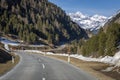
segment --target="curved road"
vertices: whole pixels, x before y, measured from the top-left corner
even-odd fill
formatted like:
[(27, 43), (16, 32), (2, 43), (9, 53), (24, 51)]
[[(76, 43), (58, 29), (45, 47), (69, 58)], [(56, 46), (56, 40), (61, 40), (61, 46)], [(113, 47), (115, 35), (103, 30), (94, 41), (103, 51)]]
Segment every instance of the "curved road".
[(18, 65), (9, 72), (1, 77), (0, 76), (0, 80), (97, 80), (97, 79), (83, 71), (71, 65), (66, 62), (50, 58), (40, 55), (36, 54), (29, 54), (22, 52), (17, 52), (17, 54), (19, 54), (21, 58), (21, 60)]

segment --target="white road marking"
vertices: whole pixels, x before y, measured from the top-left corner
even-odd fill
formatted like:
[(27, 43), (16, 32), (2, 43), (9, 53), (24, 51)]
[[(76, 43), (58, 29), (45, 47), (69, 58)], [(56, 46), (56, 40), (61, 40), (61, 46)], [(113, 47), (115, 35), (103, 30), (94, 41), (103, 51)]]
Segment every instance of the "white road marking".
[(42, 78), (42, 80), (47, 80), (44, 78)]
[(43, 63), (42, 65), (43, 69), (45, 69), (45, 65)]

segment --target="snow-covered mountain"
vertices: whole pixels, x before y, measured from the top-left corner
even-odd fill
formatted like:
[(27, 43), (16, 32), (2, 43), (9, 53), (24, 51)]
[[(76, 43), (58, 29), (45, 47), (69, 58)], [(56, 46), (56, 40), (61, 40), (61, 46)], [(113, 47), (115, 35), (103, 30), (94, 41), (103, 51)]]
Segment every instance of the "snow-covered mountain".
[(77, 13), (68, 13), (68, 14), (73, 21), (79, 24), (82, 28), (92, 31), (97, 30), (105, 24), (108, 19), (107, 17), (100, 15), (96, 14), (92, 16), (87, 15), (80, 12), (75, 12)]

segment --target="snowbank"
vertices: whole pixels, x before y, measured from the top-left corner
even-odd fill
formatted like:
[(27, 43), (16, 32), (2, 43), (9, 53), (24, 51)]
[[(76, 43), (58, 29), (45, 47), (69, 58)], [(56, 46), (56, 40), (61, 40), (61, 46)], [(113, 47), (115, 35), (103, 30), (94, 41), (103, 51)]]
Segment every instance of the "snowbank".
[[(112, 64), (116, 66), (120, 66), (120, 51), (116, 53), (113, 57), (109, 56), (101, 57), (98, 58), (86, 57), (82, 55), (75, 54), (69, 55), (72, 57), (85, 61), (90, 61), (101, 62), (109, 64)], [(56, 55), (63, 56), (68, 56), (68, 54), (63, 53), (65, 54), (55, 54), (51, 52), (44, 52), (37, 50), (23, 50), (26, 52), (32, 52), (44, 54)]]
[(101, 62), (113, 64), (111, 61), (113, 60), (113, 57), (109, 56), (104, 56), (106, 57), (101, 58), (99, 62)]
[(73, 57), (86, 61), (90, 61), (101, 62), (111, 64), (118, 66), (120, 66), (120, 51), (116, 53), (113, 57), (109, 56), (102, 57), (98, 58), (86, 57), (85, 57), (81, 55), (70, 55)]
[(115, 65), (120, 67), (120, 51), (118, 52), (113, 56), (113, 61), (111, 62), (115, 64)]
[(4, 44), (4, 48), (9, 51), (10, 50), (8, 45), (6, 44)]
[(37, 50), (22, 50), (25, 52), (35, 53), (39, 53), (44, 54), (44, 52)]

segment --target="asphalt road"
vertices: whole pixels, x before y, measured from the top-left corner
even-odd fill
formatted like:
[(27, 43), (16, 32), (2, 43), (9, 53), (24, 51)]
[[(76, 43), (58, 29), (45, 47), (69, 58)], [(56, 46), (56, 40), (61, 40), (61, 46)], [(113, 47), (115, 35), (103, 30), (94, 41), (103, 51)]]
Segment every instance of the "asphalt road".
[(74, 66), (69, 64), (66, 62), (50, 58), (40, 55), (36, 54), (30, 54), (22, 52), (17, 52), (17, 55), (18, 53), (21, 57), (21, 60), (18, 65), (9, 72), (4, 75), (1, 78), (0, 76), (0, 80), (98, 80), (89, 74), (81, 70)]

